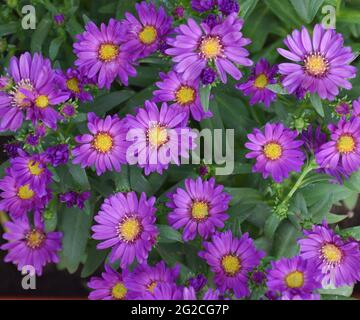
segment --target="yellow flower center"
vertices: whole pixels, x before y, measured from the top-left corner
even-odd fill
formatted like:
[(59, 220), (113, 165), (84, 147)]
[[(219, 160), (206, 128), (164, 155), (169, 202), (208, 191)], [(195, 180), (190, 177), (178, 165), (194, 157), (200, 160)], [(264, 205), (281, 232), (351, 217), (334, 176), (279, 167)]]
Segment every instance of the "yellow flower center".
[(292, 288), (300, 288), (303, 286), (304, 282), (304, 275), (302, 272), (298, 271), (294, 271), (290, 273), (285, 277), (285, 280), (287, 287)]
[(42, 168), (38, 166), (40, 166), (40, 162), (34, 161), (35, 160), (30, 160), (27, 165), (29, 170), (32, 175), (38, 176), (45, 170)]
[(24, 184), (26, 185), (21, 186), (18, 190), (17, 194), (20, 199), (24, 200), (28, 200), (34, 197), (34, 192), (31, 188), (30, 190), (29, 184)]
[(99, 152), (102, 153), (106, 153), (110, 151), (112, 149), (113, 145), (113, 138), (107, 133), (99, 133), (97, 134), (96, 134), (94, 139), (92, 143), (93, 147)]
[(127, 288), (125, 287), (124, 283), (120, 282), (113, 287), (111, 292), (113, 299), (119, 300), (123, 300), (126, 296), (127, 292)]
[(221, 261), (221, 264), (225, 273), (229, 276), (235, 276), (239, 271), (241, 267), (241, 264), (239, 259), (237, 256), (229, 254), (229, 255), (224, 256)]
[(149, 129), (147, 133), (149, 144), (150, 142), (150, 145), (156, 148), (158, 148), (160, 147), (168, 141), (168, 136), (166, 128), (160, 125), (156, 125)]
[(141, 225), (138, 219), (134, 218), (128, 218), (119, 224), (117, 232), (120, 238), (125, 241), (130, 242), (132, 242), (137, 239), (141, 232)]
[(48, 97), (44, 95), (41, 95), (37, 97), (35, 101), (35, 104), (37, 107), (42, 109), (48, 107), (49, 103), (49, 101)]
[(353, 137), (349, 135), (344, 135), (340, 137), (337, 142), (337, 148), (340, 153), (348, 154), (349, 153), (353, 152), (355, 149), (356, 145), (355, 141)]
[(202, 201), (197, 201), (192, 204), (191, 212), (192, 216), (195, 220), (199, 220), (199, 221), (203, 220), (207, 218), (209, 213), (209, 208), (207, 203)]
[(309, 75), (316, 77), (321, 77), (325, 75), (327, 73), (329, 65), (328, 62), (321, 54), (316, 53), (314, 54), (309, 55), (311, 56), (306, 57), (304, 62), (305, 64), (305, 69)]
[(272, 142), (265, 145), (263, 150), (266, 157), (270, 160), (278, 160), (282, 155), (282, 149), (281, 145), (277, 143)]
[(110, 62), (116, 59), (119, 53), (119, 46), (109, 43), (103, 43), (105, 44), (101, 44), (99, 49), (98, 52), (98, 56), (101, 61), (106, 62)]
[(25, 239), (26, 237), (26, 245), (32, 249), (36, 249), (40, 247), (43, 243), (45, 239), (45, 234), (42, 232), (36, 229), (34, 229), (32, 230), (26, 234)]
[(156, 288), (157, 284), (157, 282), (155, 281), (153, 281), (147, 286), (147, 290), (152, 293), (153, 293), (155, 288)]
[(195, 99), (195, 90), (192, 88), (188, 86), (181, 86), (176, 92), (175, 97), (176, 95), (176, 101), (181, 105), (185, 105), (193, 103)]
[(200, 52), (203, 56), (204, 58), (209, 59), (214, 59), (221, 55), (222, 53), (222, 46), (219, 38), (214, 36), (212, 37), (208, 37), (203, 39), (200, 44)]
[(80, 93), (79, 83), (77, 79), (76, 78), (72, 78), (68, 80), (67, 79), (66, 84), (67, 88), (71, 91), (75, 93)]
[(264, 74), (260, 74), (255, 80), (254, 86), (259, 89), (261, 89), (265, 88), (268, 84), (268, 79), (266, 75)]
[(151, 45), (152, 44), (156, 41), (157, 37), (157, 31), (155, 27), (151, 26), (145, 26), (139, 34), (139, 38), (142, 43), (147, 45)]
[(341, 261), (342, 257), (342, 252), (338, 247), (333, 244), (326, 244), (322, 247), (322, 251), (321, 249), (324, 258), (325, 258), (328, 263), (338, 263)]

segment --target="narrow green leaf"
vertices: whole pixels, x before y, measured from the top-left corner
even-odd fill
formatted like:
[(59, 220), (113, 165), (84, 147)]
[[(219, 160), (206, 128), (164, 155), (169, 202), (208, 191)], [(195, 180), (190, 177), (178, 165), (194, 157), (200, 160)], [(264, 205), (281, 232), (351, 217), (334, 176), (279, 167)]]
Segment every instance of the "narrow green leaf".
[(160, 233), (158, 241), (160, 243), (166, 243), (183, 242), (181, 234), (178, 231), (167, 225), (157, 225), (158, 228)]
[(87, 251), (87, 257), (81, 272), (81, 276), (82, 278), (86, 278), (92, 275), (103, 263), (105, 259), (109, 252), (109, 250), (100, 250), (96, 248), (97, 242), (95, 241), (90, 241), (89, 244)]
[(318, 11), (324, 2), (324, 0), (290, 0), (291, 3), (296, 11), (298, 15), (303, 21), (307, 23), (311, 23), (315, 17)]
[(33, 53), (36, 52), (41, 52), (43, 44), (49, 32), (52, 23), (51, 19), (47, 16), (45, 16), (40, 22), (37, 26), (35, 31), (31, 38), (31, 50)]
[(58, 54), (60, 48), (64, 40), (62, 37), (58, 37), (58, 38), (53, 39), (50, 44), (49, 49), (49, 56), (51, 60), (55, 60)]
[(202, 106), (205, 112), (209, 110), (209, 106), (211, 90), (211, 86), (209, 85), (205, 86), (202, 86), (200, 89), (200, 98)]
[(314, 94), (310, 96), (310, 100), (314, 108), (318, 114), (322, 117), (324, 117), (325, 114), (324, 113), (323, 107), (321, 99), (317, 94)]

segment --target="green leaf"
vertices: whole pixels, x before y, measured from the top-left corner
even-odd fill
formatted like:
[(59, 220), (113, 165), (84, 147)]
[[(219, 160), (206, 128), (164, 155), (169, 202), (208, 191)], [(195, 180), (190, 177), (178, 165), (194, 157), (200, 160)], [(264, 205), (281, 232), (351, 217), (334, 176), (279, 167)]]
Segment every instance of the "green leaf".
[(280, 20), (284, 22), (285, 26), (290, 29), (296, 28), (300, 27), (303, 23), (302, 22), (298, 17), (295, 10), (292, 5), (287, 1), (289, 0), (264, 0), (264, 1), (268, 7)]
[(50, 30), (52, 23), (51, 19), (47, 16), (45, 16), (40, 22), (37, 26), (36, 29), (31, 38), (31, 49), (32, 53), (39, 52), (41, 52), (43, 44)]
[(291, 257), (295, 255), (298, 251), (297, 239), (301, 237), (302, 233), (295, 228), (288, 220), (284, 220), (279, 227), (275, 235), (273, 249), (275, 258), (287, 257)]
[(7, 24), (4, 24), (0, 25), (0, 37), (9, 36), (7, 35), (15, 34), (17, 32), (19, 24), (19, 22), (11, 22)]
[(181, 234), (178, 231), (167, 225), (157, 225), (158, 228), (160, 233), (158, 241), (160, 243), (166, 243), (183, 242)]
[(63, 233), (63, 242), (62, 240), (63, 248), (61, 255), (64, 265), (70, 273), (76, 272), (85, 252), (86, 247), (90, 234), (90, 228), (92, 220), (92, 215), (87, 215), (82, 211), (76, 208), (65, 208), (61, 214), (61, 220), (60, 229)]
[(50, 44), (49, 49), (49, 56), (51, 60), (55, 60), (58, 54), (60, 48), (64, 40), (62, 37), (58, 37), (58, 38), (53, 39)]
[(329, 289), (322, 289), (318, 290), (320, 294), (329, 295), (335, 295), (339, 296), (350, 297), (352, 294), (354, 286), (353, 285), (351, 286), (345, 286), (337, 288)]
[(280, 95), (286, 95), (289, 93), (279, 84), (270, 84), (265, 87), (267, 88), (273, 92)]
[(325, 114), (324, 113), (322, 102), (320, 97), (316, 94), (312, 94), (310, 97), (310, 100), (314, 108), (318, 114), (322, 117), (324, 117)]
[(347, 215), (340, 215), (331, 213), (327, 213), (325, 217), (327, 222), (327, 223), (331, 224), (335, 224), (340, 222), (346, 219), (347, 217)]
[(352, 237), (358, 240), (360, 240), (360, 226), (355, 226), (357, 227), (353, 227), (345, 229), (342, 230), (341, 233), (346, 234), (344, 235)]
[(298, 15), (303, 21), (307, 23), (311, 23), (315, 17), (318, 11), (324, 2), (324, 0), (290, 0)]
[(115, 91), (95, 98), (93, 102), (81, 105), (80, 111), (84, 112), (88, 112), (90, 111), (94, 112), (99, 116), (105, 115), (108, 112), (117, 106), (131, 98), (136, 92), (129, 90), (122, 90), (120, 91)]
[(94, 273), (103, 263), (105, 259), (109, 252), (109, 250), (100, 250), (96, 248), (97, 242), (95, 241), (89, 241), (89, 245), (87, 251), (87, 257), (81, 272), (81, 277), (84, 278), (88, 277)]
[(264, 230), (265, 237), (266, 237), (269, 239), (273, 239), (274, 236), (281, 222), (281, 221), (277, 215), (271, 214), (265, 223)]
[(200, 89), (200, 100), (203, 108), (205, 112), (209, 110), (209, 105), (211, 90), (211, 86), (209, 85), (205, 86), (202, 86)]
[(258, 2), (258, 0), (246, 0), (242, 2), (240, 6), (240, 15), (244, 20), (251, 15), (251, 14), (255, 8)]
[(85, 169), (81, 168), (79, 165), (75, 165), (71, 163), (68, 163), (67, 165), (69, 172), (76, 183), (77, 184), (80, 186), (81, 186), (82, 190), (89, 190), (90, 188), (89, 180), (88, 179)]

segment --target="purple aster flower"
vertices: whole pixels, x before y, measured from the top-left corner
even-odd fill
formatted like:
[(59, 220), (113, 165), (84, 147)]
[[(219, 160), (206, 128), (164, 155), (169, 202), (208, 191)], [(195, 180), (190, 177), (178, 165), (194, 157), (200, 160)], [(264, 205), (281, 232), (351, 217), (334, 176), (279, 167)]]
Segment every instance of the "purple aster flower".
[(202, 119), (211, 117), (213, 114), (209, 111), (205, 112), (202, 106), (200, 101), (199, 88), (199, 80), (184, 80), (181, 75), (171, 70), (168, 74), (160, 73), (161, 82), (156, 82), (156, 86), (160, 89), (153, 92), (155, 102), (173, 102), (170, 107), (177, 107), (180, 111), (182, 110), (186, 111), (189, 115), (191, 113), (193, 119), (197, 121), (201, 121)]
[(126, 151), (129, 144), (126, 140), (126, 135), (127, 131), (122, 120), (119, 119), (117, 115), (112, 116), (108, 115), (105, 119), (101, 119), (92, 112), (88, 113), (88, 128), (90, 133), (75, 137), (75, 140), (79, 145), (72, 150), (72, 155), (74, 156), (73, 163), (76, 164), (80, 164), (83, 168), (95, 165), (97, 174), (100, 175), (106, 171), (120, 171), (121, 165), (126, 163)]
[(296, 92), (300, 88), (311, 93), (316, 93), (323, 99), (333, 100), (339, 94), (339, 88), (351, 89), (353, 85), (347, 80), (356, 77), (356, 68), (349, 65), (354, 58), (351, 47), (343, 47), (344, 41), (343, 36), (339, 34), (333, 29), (324, 29), (321, 24), (317, 24), (314, 29), (312, 40), (307, 30), (304, 26), (301, 31), (297, 30), (293, 31), (292, 35), (288, 35), (284, 42), (289, 49), (287, 50), (281, 48), (277, 50), (281, 55), (296, 63), (283, 63), (279, 65), (279, 70), (281, 74), (285, 76), (282, 81), (283, 85), (291, 94)]
[(217, 77), (216, 73), (212, 68), (208, 67), (202, 71), (201, 77), (201, 81), (204, 85), (208, 85), (213, 83), (216, 79)]
[(250, 294), (248, 286), (248, 273), (252, 271), (259, 263), (264, 254), (262, 251), (258, 251), (255, 246), (252, 239), (249, 238), (248, 233), (245, 233), (240, 239), (233, 236), (231, 230), (213, 235), (211, 242), (204, 242), (203, 245), (205, 250), (200, 252), (199, 256), (206, 260), (210, 266), (211, 270), (215, 273), (214, 282), (221, 293), (225, 293), (226, 290), (233, 289), (236, 297), (241, 298), (249, 295)]
[(187, 125), (187, 112), (183, 112), (177, 108), (170, 108), (164, 102), (159, 110), (155, 103), (149, 101), (145, 101), (145, 107), (137, 109), (137, 114), (134, 116), (129, 114), (126, 118), (126, 123), (129, 129), (127, 138), (133, 142), (128, 150), (128, 160), (131, 165), (137, 163), (140, 167), (145, 169), (145, 174), (148, 175), (152, 172), (157, 172), (162, 175), (163, 170), (168, 169), (170, 162), (180, 166), (179, 157), (189, 158), (189, 150), (195, 148), (194, 140), (196, 136)]
[(184, 241), (193, 240), (198, 233), (202, 238), (207, 239), (216, 231), (216, 228), (224, 228), (224, 223), (228, 218), (227, 211), (231, 196), (223, 191), (223, 185), (215, 185), (214, 177), (207, 181), (203, 181), (199, 176), (196, 180), (188, 179), (185, 180), (185, 190), (178, 187), (175, 193), (168, 195), (169, 200), (165, 205), (173, 210), (168, 215), (169, 224), (175, 229), (184, 228), (183, 235)]
[(251, 60), (247, 58), (250, 53), (243, 47), (251, 42), (249, 39), (244, 38), (241, 32), (243, 21), (235, 13), (230, 15), (220, 24), (211, 29), (207, 24), (201, 23), (201, 29), (193, 19), (188, 19), (187, 23), (180, 26), (176, 29), (177, 35), (175, 39), (168, 39), (168, 43), (173, 47), (165, 51), (172, 56), (175, 64), (174, 70), (179, 73), (183, 74), (185, 80), (195, 79), (199, 78), (203, 70), (212, 64), (214, 64), (220, 78), (223, 83), (227, 83), (227, 73), (237, 80), (241, 80), (242, 74), (236, 65), (249, 66), (253, 64)]
[(298, 256), (289, 259), (287, 258), (281, 258), (280, 260), (271, 262), (271, 268), (268, 272), (267, 279), (267, 286), (269, 290), (283, 294), (283, 293), (287, 292), (293, 295), (299, 295), (312, 293), (316, 289), (322, 288), (319, 279), (320, 273), (316, 266), (313, 262), (303, 259)]
[(98, 224), (91, 227), (94, 233), (92, 237), (97, 240), (103, 241), (97, 245), (98, 249), (112, 248), (109, 260), (112, 263), (120, 259), (120, 265), (123, 269), (130, 264), (136, 259), (139, 263), (143, 263), (147, 261), (148, 255), (154, 244), (159, 233), (155, 224), (156, 218), (155, 214), (156, 208), (154, 207), (155, 199), (154, 197), (147, 199), (144, 192), (141, 195), (139, 200), (135, 192), (130, 192), (125, 195), (121, 192), (111, 196), (104, 201), (99, 212), (94, 219)]
[(54, 15), (53, 19), (55, 23), (55, 24), (60, 25), (62, 25), (64, 23), (65, 19), (64, 14), (58, 14)]
[(176, 284), (164, 283), (160, 283), (154, 290), (153, 292), (147, 291), (144, 296), (142, 300), (182, 300), (183, 298), (183, 290), (175, 285)]
[(238, 14), (240, 7), (237, 0), (218, 0), (218, 7), (222, 14), (226, 16), (231, 14), (234, 13)]
[(4, 144), (4, 150), (10, 158), (14, 158), (19, 156), (19, 151), (22, 150), (22, 144), (18, 142), (13, 142), (15, 143)]
[(143, 2), (135, 4), (136, 10), (139, 16), (139, 20), (134, 17), (131, 13), (126, 12), (124, 23), (128, 29), (126, 36), (126, 42), (124, 45), (125, 50), (132, 52), (135, 52), (138, 58), (143, 58), (155, 52), (159, 49), (159, 41), (168, 35), (172, 26), (172, 18), (166, 14), (165, 9), (161, 6), (158, 10), (153, 3), (146, 3), (144, 0)]
[(17, 266), (20, 272), (24, 266), (29, 265), (34, 267), (37, 275), (42, 276), (43, 267), (48, 263), (58, 263), (59, 261), (58, 253), (61, 249), (62, 232), (46, 232), (44, 225), (41, 221), (40, 215), (35, 215), (34, 220), (34, 225), (30, 224), (28, 217), (26, 216), (18, 220), (6, 222), (4, 227), (8, 230), (2, 237), (9, 242), (1, 246), (1, 250), (8, 250), (8, 253), (5, 257), (4, 262), (11, 262)]
[(15, 84), (8, 92), (0, 92), (0, 131), (7, 131), (5, 130), (17, 131), (21, 126), (24, 119), (24, 113), (26, 113), (26, 119), (35, 122), (40, 120), (47, 126), (56, 130), (56, 123), (61, 117), (52, 106), (56, 105), (66, 100), (67, 96), (57, 90), (54, 80), (54, 73), (51, 67), (50, 61), (35, 53), (33, 57), (27, 52), (20, 56), (20, 58), (14, 57), (10, 59), (9, 72)]
[(52, 174), (49, 170), (46, 165), (46, 160), (44, 155), (35, 154), (33, 155), (29, 155), (23, 151), (19, 151), (19, 156), (10, 160), (10, 170), (13, 176), (19, 183), (24, 184), (29, 184), (30, 188), (35, 191), (37, 195), (42, 196), (47, 193), (46, 188), (51, 181)]
[(67, 163), (69, 159), (69, 149), (67, 144), (60, 144), (58, 145), (52, 146), (46, 149), (45, 153), (46, 161), (47, 161), (52, 165), (50, 166), (56, 167), (60, 165), (63, 165)]
[(296, 140), (297, 132), (286, 128), (281, 124), (271, 124), (267, 123), (263, 134), (259, 129), (254, 129), (253, 133), (246, 135), (250, 141), (245, 144), (247, 149), (252, 151), (245, 156), (249, 159), (256, 158), (256, 163), (253, 168), (253, 172), (257, 172), (262, 173), (263, 177), (266, 178), (271, 175), (275, 182), (280, 183), (290, 175), (288, 174), (292, 171), (300, 172), (305, 159), (305, 155), (300, 148), (304, 142), (300, 140)]
[(322, 273), (324, 287), (330, 284), (339, 287), (345, 285), (351, 285), (360, 280), (360, 272), (359, 268), (360, 262), (360, 250), (358, 241), (346, 240), (342, 240), (340, 236), (335, 234), (335, 232), (329, 228), (327, 224), (324, 221), (323, 225), (314, 225), (311, 230), (305, 230), (304, 233), (305, 237), (297, 242), (300, 244), (300, 255), (302, 258), (313, 262)]
[(360, 168), (360, 118), (353, 118), (349, 120), (341, 119), (337, 125), (329, 125), (329, 129), (331, 133), (331, 141), (322, 145), (320, 149), (316, 154), (316, 160), (321, 168), (335, 169), (342, 168), (348, 176)]
[(122, 271), (122, 274), (112, 269), (109, 265), (105, 265), (105, 272), (102, 273), (101, 277), (92, 277), (88, 283), (88, 287), (94, 290), (89, 294), (89, 300), (128, 300), (128, 288), (125, 286), (124, 279), (128, 274), (128, 272), (126, 269)]
[[(202, 22), (207, 25), (208, 25), (210, 29), (214, 28), (214, 27), (222, 22), (222, 20), (220, 16), (213, 14), (209, 14)], [(212, 70), (211, 67), (210, 69)]]
[(76, 113), (76, 107), (73, 105), (69, 103), (66, 104), (62, 106), (64, 107), (61, 108), (61, 112), (64, 116), (69, 118), (73, 117)]
[(39, 144), (40, 140), (38, 135), (32, 134), (28, 134), (30, 135), (27, 135), (26, 139), (26, 143), (30, 145), (31, 146), (37, 146)]
[(251, 280), (252, 278), (252, 280), (255, 284), (260, 285), (263, 283), (266, 278), (266, 276), (264, 272), (260, 271), (255, 271), (252, 275)]
[(166, 283), (175, 284), (175, 282), (179, 276), (180, 268), (179, 264), (172, 268), (167, 268), (164, 261), (162, 261), (153, 266), (153, 267), (146, 264), (138, 265), (134, 270), (125, 280), (125, 284), (129, 291), (129, 298), (133, 300), (142, 299), (144, 295), (148, 292), (153, 293), (155, 288), (162, 283)]
[(358, 117), (360, 116), (360, 98), (356, 99), (358, 100), (353, 101), (353, 111), (352, 115)]
[(26, 213), (33, 210), (37, 211), (45, 207), (49, 200), (48, 194), (43, 196), (44, 197), (40, 197), (36, 191), (31, 187), (29, 183), (19, 183), (16, 178), (12, 176), (9, 170), (6, 171), (7, 175), (0, 180), (0, 190), (3, 190), (0, 194), (0, 210), (7, 211), (16, 219), (26, 215)]
[(344, 101), (340, 101), (335, 107), (335, 110), (338, 115), (342, 116), (346, 116), (350, 114), (351, 112), (351, 105)]
[(211, 301), (220, 300), (220, 291), (217, 289), (215, 290), (211, 288), (210, 288), (204, 293), (203, 300), (209, 300)]
[(211, 10), (212, 9), (216, 6), (217, 2), (217, 0), (191, 0), (191, 5), (192, 9), (200, 13)]
[(178, 19), (180, 19), (184, 17), (185, 11), (184, 7), (180, 6), (177, 6), (173, 11), (173, 16)]
[(73, 207), (76, 205), (77, 201), (77, 194), (75, 191), (72, 191), (68, 192), (59, 194), (59, 198), (60, 202), (65, 203), (66, 207), (69, 208)]
[(307, 151), (311, 153), (317, 153), (320, 149), (321, 146), (327, 141), (327, 137), (325, 133), (323, 133), (320, 126), (316, 127), (315, 131), (311, 125), (310, 124), (306, 130), (302, 132), (301, 137), (301, 138), (304, 142), (304, 146)]
[(124, 85), (128, 85), (128, 76), (136, 76), (136, 71), (132, 64), (135, 57), (123, 48), (128, 31), (124, 23), (111, 19), (107, 25), (102, 23), (99, 29), (93, 22), (88, 22), (85, 27), (85, 32), (77, 36), (77, 42), (74, 43), (74, 52), (77, 56), (75, 63), (82, 75), (86, 75), (87, 79), (93, 79), (96, 84), (101, 88), (106, 87), (108, 90), (117, 76)]
[(56, 70), (56, 81), (59, 87), (64, 91), (68, 92), (70, 98), (74, 99), (78, 99), (82, 102), (90, 101), (93, 99), (91, 94), (89, 92), (85, 91), (84, 86), (88, 84), (89, 80), (78, 70), (69, 68), (65, 73), (61, 70)]
[(194, 288), (195, 291), (198, 292), (207, 284), (207, 279), (204, 275), (200, 274), (195, 277), (188, 280), (189, 285)]
[(275, 84), (277, 81), (275, 77), (277, 73), (278, 69), (277, 65), (270, 66), (269, 62), (265, 59), (260, 59), (253, 69), (252, 74), (246, 83), (236, 85), (236, 89), (242, 90), (245, 96), (251, 96), (250, 105), (253, 105), (257, 103), (264, 103), (265, 107), (270, 107), (270, 103), (276, 100), (277, 94), (267, 88), (267, 84)]
[(87, 201), (90, 197), (92, 192), (86, 191), (77, 194), (77, 199), (76, 204), (79, 209), (84, 209), (84, 205), (85, 201)]

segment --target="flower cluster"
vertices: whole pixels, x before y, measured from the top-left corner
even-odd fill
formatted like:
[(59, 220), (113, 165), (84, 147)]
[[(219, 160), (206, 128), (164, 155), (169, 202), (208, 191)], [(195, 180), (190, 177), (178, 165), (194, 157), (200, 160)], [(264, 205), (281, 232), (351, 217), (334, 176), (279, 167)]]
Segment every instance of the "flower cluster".
[[(314, 181), (341, 182), (360, 170), (360, 100), (349, 101), (339, 93), (352, 88), (350, 81), (356, 76), (356, 68), (351, 65), (356, 55), (344, 45), (344, 37), (334, 30), (316, 24), (312, 34), (304, 27), (291, 33), (283, 42), (288, 49), (278, 48), (277, 52), (290, 62), (275, 63), (274, 59), (261, 58), (254, 63), (247, 48), (251, 41), (243, 35), (244, 20), (239, 17), (238, 0), (191, 0), (191, 7), (199, 19), (188, 18), (185, 7), (175, 6), (172, 19), (164, 7), (140, 0), (135, 6), (136, 14), (126, 12), (123, 19), (111, 19), (98, 25), (89, 20), (72, 45), (75, 58), (73, 65), (63, 70), (39, 53), (26, 52), (11, 58), (6, 73), (0, 77), (0, 132), (14, 133), (14, 141), (3, 145), (9, 159), (0, 180), (0, 214), (10, 218), (3, 225), (5, 243), (0, 248), (8, 252), (3, 260), (15, 264), (19, 270), (31, 264), (39, 276), (48, 263), (59, 263), (65, 222), (63, 215), (71, 213), (89, 222), (91, 238), (97, 249), (109, 251), (101, 277), (91, 277), (89, 299), (120, 300), (217, 300), (250, 298), (255, 291), (261, 299), (288, 300), (316, 300), (321, 298), (322, 289), (350, 286), (360, 280), (360, 242), (330, 226), (324, 218), (331, 209), (315, 202), (308, 204), (301, 192), (312, 193), (311, 185)], [(204, 157), (196, 170), (179, 168), (182, 160), (195, 158), (197, 143), (202, 137), (193, 129), (226, 127), (221, 119), (229, 118), (236, 123), (235, 113), (228, 113), (228, 103), (242, 100), (251, 105), (243, 107), (240, 130), (248, 136), (238, 144), (244, 149), (234, 157), (238, 171), (228, 179), (216, 175)], [(293, 241), (297, 251), (292, 256), (281, 257), (273, 250), (272, 229), (281, 228), (280, 219), (291, 218), (294, 225), (303, 228), (303, 235)], [(123, 104), (122, 94), (131, 96), (138, 86), (135, 78), (143, 67), (161, 57), (166, 63), (151, 87)], [(104, 106), (96, 95), (114, 87), (131, 85), (131, 90), (113, 92), (121, 100), (117, 105)], [(229, 100), (216, 95), (229, 81), (234, 94)], [(61, 13), (54, 15), (54, 23), (60, 31), (68, 17)], [(260, 174), (251, 183), (261, 180), (257, 190), (246, 187), (251, 172)], [(189, 260), (207, 270), (187, 272), (186, 264)], [(334, 100), (332, 112), (313, 102), (319, 100), (324, 104)], [(175, 263), (164, 249), (168, 246), (180, 260)], [(291, 102), (284, 107), (281, 96), (290, 95)], [(59, 232), (50, 225), (62, 220)], [(61, 264), (66, 264), (66, 239)], [(291, 115), (286, 112), (296, 104), (300, 106)], [(231, 188), (232, 181), (239, 181), (241, 187)], [(78, 259), (90, 259), (84, 250)], [(166, 188), (162, 184), (167, 178), (172, 187)], [(272, 186), (264, 179), (273, 179)], [(258, 117), (259, 109), (265, 113)]]

